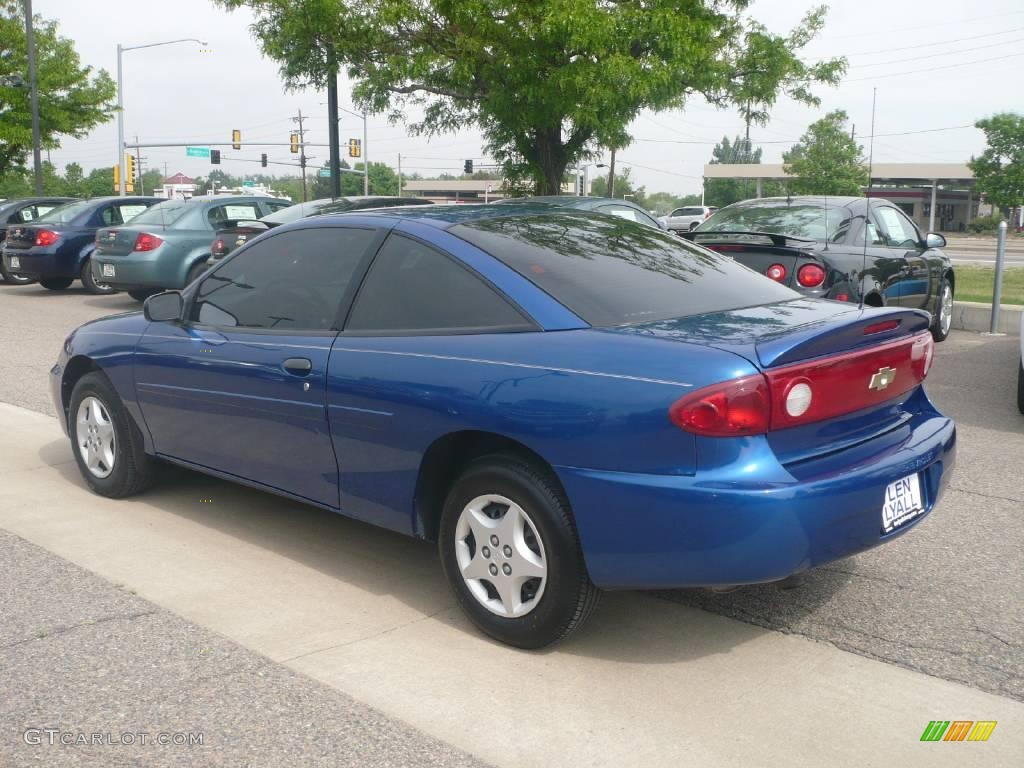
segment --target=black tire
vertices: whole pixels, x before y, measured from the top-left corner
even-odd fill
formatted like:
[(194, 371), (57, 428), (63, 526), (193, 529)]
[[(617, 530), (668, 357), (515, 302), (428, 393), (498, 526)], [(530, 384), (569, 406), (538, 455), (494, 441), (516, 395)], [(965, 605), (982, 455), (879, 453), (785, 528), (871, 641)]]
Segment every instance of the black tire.
[(195, 281), (207, 271), (208, 267), (207, 261), (206, 260), (195, 263), (189, 270), (187, 274), (185, 286), (186, 287)]
[(700, 222), (692, 222), (689, 227), (689, 231), (694, 231), (700, 224)]
[(92, 266), (91, 259), (86, 259), (82, 267), (80, 275), (83, 286), (88, 293), (96, 295), (107, 295), (117, 293), (117, 290), (108, 284), (97, 282), (92, 273)]
[(39, 281), (44, 288), (55, 291), (67, 289), (72, 283), (74, 278), (52, 278), (48, 279), (43, 279)]
[(9, 272), (3, 263), (3, 259), (0, 257), (0, 276), (3, 282), (14, 285), (28, 285), (36, 282), (36, 278), (25, 277)]
[[(444, 573), (460, 605), (470, 619), (481, 631), (502, 642), (524, 649), (538, 649), (559, 641), (583, 624), (597, 604), (600, 592), (592, 583), (587, 572), (568, 501), (549, 472), (513, 455), (496, 454), (477, 459), (469, 465), (452, 486), (444, 506), (438, 544)], [(460, 516), (470, 500), (486, 494), (499, 494), (514, 502), (525, 512), (539, 536), (547, 564), (547, 573), (542, 592), (535, 606), (522, 616), (512, 618), (500, 616), (489, 610), (474, 596), (462, 575), (456, 553), (456, 533)]]
[[(941, 342), (948, 338), (951, 329), (953, 292), (952, 286), (947, 277), (944, 276), (940, 282), (933, 313), (933, 318), (931, 326), (931, 331), (933, 338), (936, 342)], [(948, 322), (945, 322), (943, 311), (944, 298), (948, 289), (950, 305), (948, 309), (949, 313)]]
[(1019, 411), (1024, 415), (1024, 358), (1023, 356), (1019, 364), (1017, 391), (1017, 402)]
[(133, 299), (139, 302), (143, 302), (151, 296), (159, 292), (159, 289), (132, 289), (127, 291), (127, 294)]
[[(82, 377), (75, 386), (71, 398), (69, 414), (69, 429), (74, 457), (84, 480), (94, 493), (110, 498), (124, 498), (141, 492), (152, 483), (155, 471), (155, 460), (144, 452), (142, 434), (105, 375), (98, 372), (92, 372)], [(113, 462), (106, 477), (98, 477), (90, 471), (79, 447), (79, 428), (77, 414), (82, 403), (88, 396), (98, 400), (113, 427), (114, 441)]]

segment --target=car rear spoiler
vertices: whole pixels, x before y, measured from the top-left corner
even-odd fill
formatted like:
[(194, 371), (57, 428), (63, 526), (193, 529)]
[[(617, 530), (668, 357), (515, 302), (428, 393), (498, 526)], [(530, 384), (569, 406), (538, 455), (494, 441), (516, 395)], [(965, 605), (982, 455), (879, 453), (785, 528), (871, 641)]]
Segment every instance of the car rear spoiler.
[(774, 247), (787, 247), (790, 242), (812, 244), (818, 242), (812, 238), (806, 238), (774, 233), (745, 231), (690, 231), (688, 232), (678, 232), (679, 236), (692, 242), (696, 242), (695, 238), (700, 235), (717, 237), (721, 236), (725, 239), (738, 236), (748, 236), (763, 237), (769, 239)]

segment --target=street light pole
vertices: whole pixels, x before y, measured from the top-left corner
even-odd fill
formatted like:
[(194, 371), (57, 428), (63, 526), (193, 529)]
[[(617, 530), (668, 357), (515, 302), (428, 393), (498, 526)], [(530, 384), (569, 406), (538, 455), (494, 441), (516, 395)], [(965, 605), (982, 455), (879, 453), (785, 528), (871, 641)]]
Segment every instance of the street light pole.
[(43, 195), (43, 181), (41, 161), (41, 145), (38, 94), (38, 86), (36, 68), (36, 52), (34, 38), (32, 0), (24, 0), (29, 83), (30, 91), (31, 126), (32, 131), (35, 195)]
[[(119, 171), (119, 184), (118, 195), (125, 196), (126, 168), (124, 156), (125, 145), (124, 140), (123, 80), (123, 73), (122, 58), (125, 51), (162, 46), (186, 42), (194, 42), (202, 46), (206, 46), (208, 42), (193, 38), (186, 38), (156, 43), (133, 46), (123, 46), (118, 42), (117, 49), (117, 123), (118, 133), (117, 156)], [(28, 4), (32, 0), (26, 0)]]

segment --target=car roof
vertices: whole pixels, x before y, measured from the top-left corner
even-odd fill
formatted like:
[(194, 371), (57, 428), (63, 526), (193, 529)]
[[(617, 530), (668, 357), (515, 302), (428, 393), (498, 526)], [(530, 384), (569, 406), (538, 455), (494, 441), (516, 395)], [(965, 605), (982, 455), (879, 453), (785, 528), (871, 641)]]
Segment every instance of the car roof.
[(791, 205), (797, 203), (806, 205), (827, 206), (832, 208), (841, 207), (849, 207), (863, 203), (869, 198), (853, 196), (826, 196), (804, 195), (784, 197), (786, 196), (756, 198), (735, 202), (726, 207), (730, 208), (751, 207), (775, 205)]
[[(320, 222), (334, 220), (340, 222), (351, 221), (353, 217), (392, 221), (396, 219), (421, 223), (440, 229), (447, 229), (454, 226), (474, 221), (504, 218), (530, 218), (542, 215), (570, 218), (605, 215), (592, 211), (575, 209), (548, 204), (528, 202), (531, 198), (521, 203), (506, 203), (501, 205), (481, 204), (446, 204), (375, 209), (323, 215), (314, 218)], [(305, 218), (286, 226), (293, 227), (303, 222), (313, 222), (313, 218)]]
[[(240, 195), (236, 196), (230, 195), (219, 196), (221, 195), (207, 196), (194, 196), (185, 202), (192, 204), (212, 204), (242, 202), (257, 202), (265, 200), (278, 200), (281, 198), (275, 198), (267, 196), (249, 195)], [(282, 202), (289, 202), (282, 199)]]

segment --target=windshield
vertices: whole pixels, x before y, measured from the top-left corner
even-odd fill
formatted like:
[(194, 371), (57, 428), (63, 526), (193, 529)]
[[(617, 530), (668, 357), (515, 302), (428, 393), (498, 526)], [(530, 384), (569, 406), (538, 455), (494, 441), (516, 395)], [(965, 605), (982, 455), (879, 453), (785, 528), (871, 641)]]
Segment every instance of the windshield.
[(642, 323), (789, 300), (799, 295), (743, 266), (727, 256), (698, 247), (662, 231), (624, 219), (565, 212), (482, 219), (454, 226), (449, 231), (481, 248), (527, 278), (594, 327), (608, 327)]
[(833, 207), (827, 208), (821, 203), (795, 200), (791, 202), (775, 201), (730, 206), (716, 212), (697, 228), (697, 233), (722, 232), (762, 232), (818, 240), (838, 241), (850, 227), (851, 213), (847, 208)]
[(189, 203), (185, 200), (174, 199), (153, 205), (143, 212), (132, 218), (130, 222), (133, 225), (139, 224), (150, 225), (170, 225), (178, 219), (188, 210)]
[(80, 214), (91, 207), (94, 201), (90, 201), (86, 200), (69, 203), (56, 207), (35, 221), (42, 223), (64, 224), (70, 222)]
[(335, 201), (329, 198), (321, 199), (293, 205), (286, 207), (262, 217), (260, 221), (266, 222), (279, 225), (290, 223), (306, 216), (314, 214), (318, 212), (325, 206), (330, 204)]

